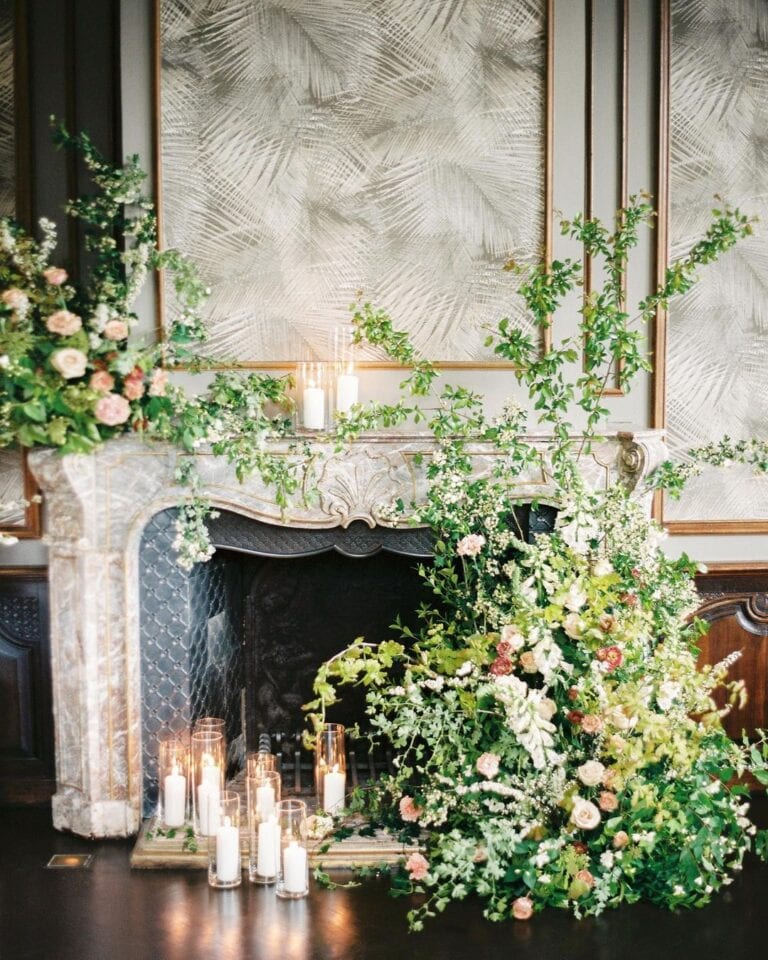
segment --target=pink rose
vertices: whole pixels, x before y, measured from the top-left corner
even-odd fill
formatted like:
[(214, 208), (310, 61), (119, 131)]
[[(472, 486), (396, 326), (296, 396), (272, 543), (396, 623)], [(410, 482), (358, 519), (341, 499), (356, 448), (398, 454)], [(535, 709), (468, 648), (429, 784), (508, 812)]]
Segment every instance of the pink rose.
[(143, 381), (143, 373), (139, 372), (137, 375), (135, 371), (125, 379), (123, 389), (123, 395), (129, 400), (138, 400), (144, 395), (145, 389)]
[(417, 822), (422, 812), (422, 808), (418, 807), (411, 796), (403, 796), (400, 801), (399, 806), (400, 817), (406, 822)]
[(476, 764), (476, 768), (479, 773), (487, 779), (491, 779), (495, 777), (499, 770), (500, 757), (493, 753), (487, 752), (478, 757)]
[(411, 880), (417, 882), (422, 880), (427, 876), (429, 867), (428, 861), (420, 853), (416, 852), (411, 854), (405, 864), (405, 868), (409, 873)]
[(530, 919), (533, 913), (533, 901), (528, 897), (519, 897), (512, 903), (512, 915), (514, 919), (524, 921)]
[(97, 401), (94, 409), (95, 415), (98, 421), (108, 426), (116, 426), (126, 422), (130, 415), (130, 406), (126, 398), (114, 393), (109, 393)]
[(595, 715), (586, 715), (581, 722), (581, 725), (584, 732), (588, 734), (598, 734), (603, 728), (603, 722), (601, 718)]
[(629, 835), (624, 831), (619, 831), (613, 836), (612, 844), (615, 849), (623, 849), (629, 842)]
[(477, 534), (469, 534), (460, 540), (456, 547), (456, 552), (459, 556), (472, 558), (477, 556), (481, 551), (486, 542), (485, 536)]
[(168, 374), (163, 368), (156, 368), (152, 374), (148, 394), (153, 397), (161, 397), (165, 395), (168, 379)]
[(618, 799), (614, 793), (606, 790), (607, 791), (601, 791), (598, 798), (598, 805), (603, 812), (612, 812), (616, 810), (618, 806)]
[(51, 354), (50, 359), (51, 366), (65, 379), (77, 379), (85, 374), (88, 360), (85, 354), (80, 350), (73, 348), (64, 348), (55, 351)]
[(122, 320), (113, 319), (107, 322), (104, 327), (103, 336), (107, 339), (115, 341), (123, 340), (127, 338), (129, 332), (128, 325)]
[(509, 675), (512, 671), (513, 666), (511, 660), (505, 657), (499, 657), (490, 664), (489, 671), (493, 676), (502, 676)]
[(46, 321), (46, 327), (51, 332), (63, 336), (71, 336), (82, 328), (82, 322), (79, 316), (67, 310), (62, 309), (55, 312), (48, 317)]
[(619, 667), (623, 661), (623, 654), (621, 650), (618, 646), (614, 646), (602, 647), (595, 653), (598, 660), (607, 664), (609, 672)]
[(90, 388), (95, 391), (101, 393), (109, 393), (113, 389), (115, 381), (113, 377), (105, 370), (98, 370), (92, 374), (89, 383)]
[(9, 288), (0, 295), (0, 300), (12, 310), (21, 311), (26, 310), (29, 304), (28, 296), (21, 290), (17, 288)]
[(68, 276), (67, 271), (62, 268), (52, 266), (45, 269), (42, 273), (43, 276), (50, 285), (59, 286), (63, 284), (67, 280)]

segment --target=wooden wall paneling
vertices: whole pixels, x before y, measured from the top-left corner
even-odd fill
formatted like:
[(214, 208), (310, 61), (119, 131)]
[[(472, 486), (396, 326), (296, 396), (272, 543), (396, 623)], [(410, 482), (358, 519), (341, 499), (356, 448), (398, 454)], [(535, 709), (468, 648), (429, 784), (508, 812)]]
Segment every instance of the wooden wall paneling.
[(732, 653), (740, 650), (741, 656), (728, 673), (730, 677), (744, 680), (748, 694), (747, 704), (743, 708), (734, 710), (725, 718), (725, 728), (732, 737), (740, 740), (743, 730), (752, 735), (757, 728), (768, 728), (768, 564), (756, 565), (721, 564), (712, 567), (707, 573), (697, 576), (697, 585), (703, 601), (697, 615), (709, 622), (710, 631), (701, 641), (701, 663), (716, 664)]
[(0, 804), (36, 804), (48, 802), (55, 786), (54, 770), (52, 699), (50, 665), (47, 570), (43, 568), (0, 569)]

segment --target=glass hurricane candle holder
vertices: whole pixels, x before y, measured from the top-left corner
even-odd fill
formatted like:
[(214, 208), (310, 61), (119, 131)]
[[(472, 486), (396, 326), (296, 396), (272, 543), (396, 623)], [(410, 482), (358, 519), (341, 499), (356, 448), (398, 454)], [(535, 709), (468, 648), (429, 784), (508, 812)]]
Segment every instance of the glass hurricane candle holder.
[(223, 791), (215, 801), (211, 796), (208, 801), (212, 807), (215, 803), (216, 809), (209, 812), (209, 822), (216, 820), (217, 825), (213, 834), (208, 841), (208, 882), (210, 886), (218, 888), (232, 888), (240, 885), (242, 881), (240, 843), (240, 797), (235, 791)]
[(260, 775), (266, 772), (277, 771), (277, 759), (275, 755), (266, 751), (250, 751), (246, 757), (246, 774), (248, 777)]
[(323, 726), (317, 739), (315, 766), (315, 780), (318, 808), (330, 814), (338, 814), (345, 807), (346, 779), (345, 729), (342, 724), (328, 723)]
[(328, 424), (329, 394), (330, 386), (327, 364), (315, 361), (299, 363), (297, 371), (298, 419), (298, 429), (312, 431), (321, 431), (326, 429)]
[(249, 881), (258, 884), (272, 884), (276, 882), (279, 870), (280, 838), (277, 810), (281, 795), (281, 783), (279, 774), (273, 770), (246, 777), (247, 790), (249, 836), (249, 858), (248, 863)]
[(221, 733), (222, 737), (226, 740), (226, 721), (222, 718), (205, 716), (197, 719), (194, 723), (193, 730), (209, 730)]
[(359, 378), (357, 374), (355, 363), (355, 349), (353, 340), (354, 330), (350, 325), (334, 327), (331, 334), (331, 349), (334, 367), (334, 382), (333, 396), (335, 413), (349, 414), (352, 406), (359, 402)]
[(178, 828), (183, 826), (187, 819), (189, 791), (189, 754), (188, 741), (177, 734), (168, 734), (159, 741), (158, 774), (159, 797), (158, 810), (158, 819), (164, 828)]
[(223, 735), (219, 732), (207, 729), (194, 730), (191, 738), (192, 756), (194, 826), (197, 834), (203, 836), (212, 836), (217, 828), (218, 803), (224, 787), (225, 752)]
[(307, 840), (307, 811), (305, 802), (294, 799), (286, 799), (277, 804), (277, 818), (280, 840), (280, 861), (276, 892), (277, 896), (286, 899), (297, 899), (307, 896), (309, 883)]

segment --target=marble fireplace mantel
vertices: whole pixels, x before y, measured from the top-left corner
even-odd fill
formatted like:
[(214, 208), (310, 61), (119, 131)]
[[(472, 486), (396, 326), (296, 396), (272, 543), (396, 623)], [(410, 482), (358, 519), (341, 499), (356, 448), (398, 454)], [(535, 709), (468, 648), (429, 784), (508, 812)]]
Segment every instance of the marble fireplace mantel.
[[(91, 456), (61, 456), (52, 450), (35, 451), (30, 458), (31, 468), (46, 497), (46, 539), (50, 544), (51, 638), (57, 789), (53, 802), (54, 826), (89, 837), (120, 837), (134, 834), (140, 826), (142, 791), (140, 685), (139, 546), (144, 528), (155, 514), (178, 503), (182, 491), (172, 481), (180, 450), (127, 437), (113, 440)], [(224, 460), (202, 452), (198, 459), (205, 492), (216, 506), (270, 524), (286, 524), (307, 529), (327, 529), (362, 521), (371, 527), (386, 523), (382, 510), (396, 498), (417, 503), (426, 491), (419, 453), (428, 455), (435, 445), (428, 435), (369, 435), (342, 452), (320, 445), (312, 469), (317, 495), (306, 502), (300, 496), (283, 516), (269, 488), (256, 478), (240, 484)], [(661, 431), (615, 432), (584, 458), (583, 476), (592, 487), (603, 487), (620, 479), (632, 488), (665, 457)], [(544, 465), (515, 484), (520, 496), (552, 501)], [(472, 449), (478, 473), (488, 470), (497, 454), (485, 444)], [(293, 457), (288, 441), (274, 444), (274, 453)], [(544, 456), (546, 436), (531, 437)]]

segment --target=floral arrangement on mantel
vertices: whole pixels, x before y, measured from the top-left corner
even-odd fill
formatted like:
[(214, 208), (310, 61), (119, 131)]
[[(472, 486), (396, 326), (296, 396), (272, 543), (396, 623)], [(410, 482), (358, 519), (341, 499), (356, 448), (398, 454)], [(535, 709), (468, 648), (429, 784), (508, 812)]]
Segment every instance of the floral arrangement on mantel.
[[(435, 561), (420, 571), (435, 593), (435, 608), (422, 610), (422, 631), (373, 645), (360, 638), (321, 668), (311, 709), (320, 723), (344, 684), (364, 683), (373, 735), (387, 739), (397, 751), (397, 774), (354, 798), (354, 804), (379, 821), (415, 832), (426, 831), (425, 853), (412, 855), (396, 884), (402, 892), (425, 891), (429, 898), (409, 915), (413, 929), (452, 900), (474, 893), (485, 899), (488, 917), (525, 919), (545, 906), (571, 907), (579, 916), (642, 898), (673, 907), (703, 904), (729, 880), (750, 846), (765, 855), (768, 845), (747, 818), (746, 788), (732, 780), (748, 770), (767, 783), (765, 738), (741, 746), (727, 738), (720, 719), (745, 693), (726, 677), (734, 658), (702, 671), (696, 667), (697, 641), (706, 626), (691, 617), (697, 604), (690, 559), (670, 560), (658, 548), (663, 532), (645, 517), (633, 490), (589, 491), (581, 481), (577, 462), (598, 436), (605, 380), (615, 369), (626, 391), (637, 372), (647, 368), (642, 324), (671, 298), (690, 289), (699, 266), (713, 260), (752, 230), (747, 216), (726, 207), (716, 212), (707, 235), (667, 271), (664, 284), (630, 316), (625, 310), (622, 279), (640, 228), (654, 216), (647, 197), (633, 197), (611, 232), (597, 220), (576, 217), (561, 228), (606, 265), (605, 285), (584, 299), (578, 333), (541, 356), (534, 340), (503, 319), (489, 340), (499, 357), (515, 362), (515, 376), (531, 397), (538, 421), (552, 432), (548, 455), (559, 510), (557, 530), (528, 543), (509, 484), (539, 458), (525, 439), (527, 414), (512, 400), (495, 419), (487, 420), (478, 394), (448, 385), (437, 393), (438, 371), (416, 353), (385, 312), (363, 302), (352, 307), (356, 333), (410, 368), (399, 403), (360, 405), (338, 419), (334, 438), (345, 444), (371, 428), (426, 422), (439, 448), (427, 466), (430, 487), (426, 502), (407, 511), (435, 531)], [(80, 150), (98, 188), (97, 195), (70, 203), (67, 213), (83, 222), (93, 267), (79, 285), (52, 261), (56, 229), (44, 220), (38, 242), (9, 220), (0, 221), (0, 446), (54, 445), (64, 452), (86, 453), (128, 429), (181, 445), (190, 455), (180, 469), (179, 563), (187, 567), (211, 555), (204, 522), (211, 508), (195, 488), (193, 452), (204, 442), (234, 465), (239, 477), (258, 471), (284, 505), (300, 485), (307, 458), (273, 458), (264, 442), (291, 434), (289, 378), (218, 371), (205, 395), (188, 397), (166, 374), (176, 366), (212, 366), (191, 347), (205, 338), (198, 310), (207, 293), (195, 270), (178, 252), (157, 250), (153, 206), (140, 192), (144, 177), (134, 156), (122, 169), (107, 164), (84, 134), (74, 137), (58, 126), (56, 141)], [(128, 340), (136, 317), (131, 307), (149, 270), (173, 270), (180, 310), (165, 344), (142, 346)], [(565, 260), (525, 268), (520, 293), (538, 328), (547, 327), (564, 297), (580, 283), (581, 263)], [(768, 469), (768, 443), (725, 440), (690, 453), (686, 464), (663, 463), (650, 482), (676, 493), (701, 464), (738, 460)], [(501, 453), (491, 477), (475, 478), (466, 448), (468, 440), (493, 442)], [(584, 425), (575, 431), (567, 417), (576, 405), (583, 411)], [(407, 505), (394, 504), (393, 523)]]
[[(748, 773), (768, 785), (766, 734), (738, 744), (727, 737), (721, 719), (746, 696), (742, 683), (727, 679), (738, 654), (699, 670), (697, 643), (708, 627), (694, 616), (698, 601), (693, 577), (697, 566), (686, 557), (672, 561), (659, 549), (664, 531), (647, 517), (639, 499), (647, 490), (587, 490), (577, 464), (597, 436), (605, 377), (615, 369), (626, 391), (638, 370), (648, 367), (637, 326), (693, 284), (697, 267), (714, 259), (751, 230), (748, 219), (733, 209), (716, 210), (710, 230), (685, 259), (670, 266), (662, 288), (639, 304), (635, 317), (624, 311), (622, 277), (639, 228), (653, 216), (646, 198), (633, 198), (610, 233), (599, 221), (576, 218), (561, 227), (606, 264), (606, 284), (584, 299), (579, 334), (540, 356), (533, 340), (503, 320), (490, 340), (499, 356), (516, 362), (515, 377), (527, 389), (539, 418), (552, 432), (549, 455), (558, 514), (556, 529), (529, 542), (519, 522), (521, 504), (509, 487), (540, 455), (526, 440), (526, 412), (512, 401), (497, 420), (486, 421), (479, 396), (447, 387), (430, 414), (420, 414), (405, 403), (357, 412), (356, 423), (398, 422), (404, 415), (426, 416), (439, 448), (427, 467), (430, 484), (426, 502), (408, 510), (415, 522), (429, 525), (435, 534), (435, 561), (419, 571), (434, 592), (434, 606), (420, 610), (421, 630), (375, 644), (360, 638), (322, 666), (315, 681), (316, 699), (307, 706), (316, 730), (347, 684), (364, 684), (371, 737), (394, 747), (396, 773), (355, 794), (352, 805), (382, 824), (423, 837), (424, 853), (412, 853), (394, 884), (394, 893), (426, 893), (425, 902), (408, 914), (412, 930), (457, 899), (478, 894), (489, 918), (526, 920), (547, 905), (571, 909), (578, 917), (642, 899), (672, 908), (703, 905), (732, 878), (750, 848), (768, 858), (768, 831), (759, 833), (748, 817), (749, 791), (738, 778)], [(529, 268), (519, 291), (537, 326), (543, 328), (582, 275), (578, 261)], [(364, 304), (355, 312), (359, 333), (414, 367), (406, 386), (418, 396), (431, 393), (436, 376), (382, 312)], [(767, 443), (725, 441), (696, 451), (689, 465), (663, 464), (648, 483), (677, 493), (700, 464), (739, 460), (768, 469)], [(474, 477), (466, 441), (480, 437), (493, 442), (502, 454), (491, 476)], [(575, 405), (584, 411), (585, 427), (576, 431), (567, 419)], [(584, 345), (584, 367), (572, 380), (567, 373)]]

